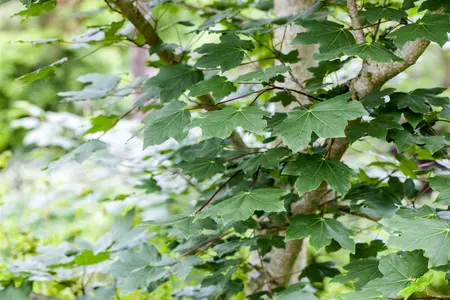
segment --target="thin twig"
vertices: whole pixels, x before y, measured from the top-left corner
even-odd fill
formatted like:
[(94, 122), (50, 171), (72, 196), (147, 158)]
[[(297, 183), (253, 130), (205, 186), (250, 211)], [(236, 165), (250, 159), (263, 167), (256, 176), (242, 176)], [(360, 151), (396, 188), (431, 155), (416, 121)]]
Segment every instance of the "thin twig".
[(268, 91), (275, 89), (276, 88), (270, 88), (266, 89), (260, 92), (249, 105), (250, 106), (252, 106), (261, 95)]
[(257, 250), (258, 255), (261, 265), (262, 268), (264, 273), (265, 280), (270, 297), (271, 299), (273, 296), (272, 290), (268, 279), (268, 278), (266, 270), (265, 270), (263, 261), (258, 247)]
[(250, 189), (250, 192), (254, 187), (258, 178), (259, 172), (261, 167), (259, 165), (253, 177), (253, 179)]
[(181, 257), (184, 257), (194, 252), (200, 248), (206, 245), (213, 243), (227, 235), (233, 232), (230, 230), (216, 237), (198, 245), (192, 249), (182, 254)]
[(195, 213), (196, 214), (197, 214), (203, 210), (215, 197), (235, 176), (239, 174), (242, 170), (239, 170), (233, 174), (229, 179), (222, 184), (219, 188), (208, 200), (208, 201), (203, 204)]

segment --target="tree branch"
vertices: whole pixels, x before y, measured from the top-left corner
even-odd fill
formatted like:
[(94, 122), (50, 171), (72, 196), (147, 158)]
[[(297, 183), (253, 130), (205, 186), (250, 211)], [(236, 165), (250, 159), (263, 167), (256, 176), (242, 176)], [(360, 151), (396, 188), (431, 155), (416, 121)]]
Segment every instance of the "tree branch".
[(354, 29), (353, 33), (356, 39), (359, 43), (363, 43), (365, 39), (363, 30), (360, 28), (362, 27), (360, 21), (358, 17), (358, 12), (356, 2), (356, 0), (347, 0), (347, 6), (349, 11), (349, 15), (351, 19), (352, 27)]

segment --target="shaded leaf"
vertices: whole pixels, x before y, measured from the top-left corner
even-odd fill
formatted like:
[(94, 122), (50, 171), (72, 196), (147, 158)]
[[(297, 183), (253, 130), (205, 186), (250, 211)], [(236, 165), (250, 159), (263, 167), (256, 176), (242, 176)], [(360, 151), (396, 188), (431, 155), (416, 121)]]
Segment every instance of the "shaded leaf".
[(388, 49), (382, 44), (378, 42), (372, 43), (365, 43), (352, 45), (332, 50), (328, 52), (322, 53), (316, 53), (313, 58), (319, 61), (328, 60), (334, 59), (344, 55), (351, 56), (357, 56), (363, 59), (371, 59), (377, 62), (385, 63), (389, 63), (393, 61), (401, 61), (402, 59), (398, 57), (392, 52)]
[(190, 96), (198, 96), (205, 95), (211, 92), (216, 102), (220, 101), (222, 99), (226, 96), (235, 91), (236, 91), (236, 87), (230, 82), (226, 80), (228, 78), (216, 75), (211, 78), (207, 80), (198, 83), (190, 88)]
[(436, 200), (436, 202), (445, 204), (450, 205), (450, 176), (436, 176), (429, 179), (429, 183), (432, 189), (439, 192), (439, 194)]
[(240, 81), (259, 81), (266, 82), (280, 74), (284, 74), (292, 69), (288, 66), (283, 65), (279, 65), (277, 66), (271, 67), (264, 69), (255, 71), (239, 76), (237, 80)]

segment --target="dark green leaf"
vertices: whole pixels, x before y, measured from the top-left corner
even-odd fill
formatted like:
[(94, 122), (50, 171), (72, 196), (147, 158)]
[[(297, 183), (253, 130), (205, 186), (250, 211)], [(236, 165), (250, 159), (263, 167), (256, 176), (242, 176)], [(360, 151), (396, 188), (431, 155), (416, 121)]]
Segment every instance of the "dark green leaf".
[(203, 180), (212, 176), (218, 173), (222, 173), (225, 171), (225, 167), (221, 161), (215, 160), (199, 160), (197, 161), (187, 162), (183, 162), (178, 164), (173, 167), (177, 168), (181, 168), (183, 170), (183, 174), (193, 176), (199, 180)]
[(351, 262), (343, 267), (347, 272), (334, 278), (330, 282), (345, 283), (353, 281), (356, 290), (360, 290), (369, 282), (384, 275), (378, 270), (379, 263), (378, 259), (372, 258), (366, 258), (368, 259), (356, 260)]
[(439, 193), (438, 198), (437, 196), (436, 202), (441, 203), (448, 205), (450, 205), (450, 177), (448, 176), (436, 176), (429, 179), (429, 183), (432, 189), (438, 191)]
[(371, 59), (377, 62), (385, 63), (389, 63), (393, 61), (401, 61), (402, 59), (398, 57), (392, 52), (388, 49), (382, 44), (378, 42), (372, 43), (365, 43), (352, 45), (336, 49), (331, 50), (328, 52), (320, 53), (316, 53), (313, 58), (319, 61), (327, 60), (331, 60), (339, 57), (344, 55), (351, 56), (357, 56), (363, 59)]
[(291, 153), (288, 149), (282, 148), (276, 148), (274, 149), (270, 149), (263, 153), (257, 155), (244, 161), (243, 163), (239, 165), (238, 169), (242, 169), (244, 172), (249, 173), (254, 171), (258, 167), (262, 167), (268, 169), (278, 169), (279, 163), (281, 159)]
[(288, 163), (283, 171), (282, 175), (293, 175), (298, 177), (295, 183), (295, 187), (302, 193), (316, 189), (320, 185), (322, 181), (326, 181), (331, 187), (343, 195), (347, 193), (351, 186), (351, 181), (350, 181), (354, 174), (353, 170), (343, 163), (337, 160), (332, 160), (326, 159), (319, 155), (306, 155), (302, 154), (297, 156), (295, 161)]
[(288, 227), (286, 233), (286, 240), (302, 239), (309, 236), (311, 245), (316, 249), (319, 249), (330, 244), (332, 239), (334, 239), (343, 247), (354, 253), (355, 249), (355, 241), (350, 237), (354, 234), (338, 221), (334, 219), (327, 219), (323, 218), (319, 215), (297, 215), (292, 218), (291, 223)]
[(211, 92), (213, 96), (215, 101), (217, 102), (221, 100), (226, 96), (235, 91), (236, 91), (236, 87), (231, 82), (227, 81), (226, 77), (216, 75), (208, 80), (200, 82), (190, 88), (190, 96), (198, 96), (205, 95)]
[(382, 19), (393, 20), (399, 22), (408, 16), (404, 10), (399, 10), (387, 7), (369, 7), (364, 10), (359, 12), (358, 15), (361, 19), (366, 19), (368, 22), (373, 24)]
[(251, 72), (240, 76), (237, 80), (240, 81), (259, 81), (266, 82), (280, 74), (283, 74), (291, 70), (289, 66), (281, 65), (272, 67), (260, 70)]
[(430, 107), (428, 104), (435, 106), (442, 106), (450, 104), (450, 99), (446, 97), (438, 97), (436, 96), (446, 91), (446, 88), (433, 88), (431, 89), (417, 89), (408, 93), (404, 93), (398, 92), (390, 95), (392, 101), (395, 101), (399, 109), (409, 107), (413, 112), (420, 113), (427, 113), (430, 111)]
[(194, 51), (203, 54), (195, 64), (196, 67), (209, 68), (220, 67), (222, 71), (225, 71), (239, 66), (244, 59), (245, 51), (253, 49), (253, 43), (248, 40), (241, 40), (236, 34), (225, 34), (220, 37), (221, 42), (218, 44), (205, 44)]

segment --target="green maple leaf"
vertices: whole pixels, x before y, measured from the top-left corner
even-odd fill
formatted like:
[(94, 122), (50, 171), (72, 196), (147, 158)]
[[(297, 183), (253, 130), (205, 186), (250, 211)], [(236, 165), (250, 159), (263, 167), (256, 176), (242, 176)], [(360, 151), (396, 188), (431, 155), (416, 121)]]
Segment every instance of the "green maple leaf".
[(291, 70), (290, 66), (280, 65), (278, 66), (270, 67), (265, 69), (254, 71), (240, 76), (237, 80), (240, 81), (259, 81), (266, 82), (270, 81), (270, 79), (277, 76), (277, 75), (285, 73)]
[(185, 91), (197, 83), (203, 80), (203, 72), (188, 65), (178, 64), (179, 65), (168, 66), (164, 66), (160, 67), (159, 73), (155, 76), (147, 80), (144, 87), (151, 90), (153, 87), (157, 87), (161, 89), (160, 96), (160, 100), (163, 102), (168, 102), (172, 100), (177, 100), (183, 93)]
[(191, 128), (197, 126), (202, 129), (202, 138), (205, 139), (216, 137), (224, 139), (230, 136), (233, 131), (239, 126), (248, 131), (255, 133), (261, 133), (266, 126), (266, 122), (263, 118), (263, 112), (258, 107), (252, 106), (245, 107), (237, 108), (228, 107), (221, 110), (203, 113), (196, 119), (192, 120)]
[(187, 131), (185, 131), (185, 127), (190, 123), (190, 112), (183, 108), (187, 105), (183, 102), (179, 101), (172, 101), (159, 110), (154, 110), (145, 118), (143, 122), (145, 126), (144, 129), (144, 148), (153, 145), (162, 143), (172, 137), (180, 143), (187, 135)]
[(371, 290), (366, 290), (357, 292), (342, 294), (340, 295), (341, 299), (348, 300), (385, 300), (388, 298), (383, 297), (380, 292), (377, 291), (373, 289)]
[(311, 133), (316, 133), (319, 137), (326, 138), (345, 137), (345, 129), (348, 120), (352, 120), (368, 114), (359, 101), (348, 101), (350, 94), (344, 94), (311, 106), (309, 109), (299, 109), (288, 113), (288, 117), (273, 126), (273, 131), (275, 135), (283, 136), (283, 139), (286, 145), (295, 152), (308, 145), (311, 139)]
[(196, 67), (207, 68), (221, 67), (222, 72), (239, 66), (243, 59), (244, 59), (245, 51), (253, 49), (253, 43), (248, 40), (241, 40), (236, 34), (225, 34), (220, 37), (221, 42), (217, 44), (205, 44), (194, 51), (203, 54), (195, 65)]
[(42, 79), (47, 80), (55, 74), (55, 70), (58, 68), (68, 60), (67, 57), (65, 57), (47, 66), (41, 68), (34, 71), (21, 76), (16, 79), (16, 80), (24, 82), (25, 84), (29, 84), (35, 81)]
[(436, 200), (436, 202), (445, 204), (450, 205), (450, 177), (448, 176), (436, 176), (429, 179), (429, 183), (432, 189), (440, 192)]
[(387, 130), (393, 128), (400, 129), (404, 128), (399, 124), (400, 115), (396, 116), (382, 115), (372, 120), (368, 121), (357, 120), (353, 122), (347, 127), (347, 131), (350, 142), (352, 143), (356, 141), (363, 136), (367, 135), (375, 137), (379, 139), (386, 140)]
[(404, 130), (393, 129), (391, 133), (390, 131), (390, 136), (394, 138), (394, 142), (399, 152), (403, 152), (409, 149), (417, 143), (417, 138), (409, 133), (408, 131)]
[(405, 219), (395, 215), (393, 218), (388, 219), (384, 219), (380, 222), (390, 229), (394, 231), (387, 242), (388, 246), (397, 247), (405, 251), (418, 250), (424, 250), (426, 255), (430, 261), (432, 266), (437, 266), (447, 264), (450, 259), (450, 225), (445, 221), (418, 218), (414, 219)]
[(420, 5), (419, 11), (427, 10), (432, 11), (436, 11), (442, 8), (446, 13), (450, 12), (450, 2), (446, 0), (427, 0)]
[(326, 159), (319, 155), (309, 155), (301, 154), (297, 156), (295, 161), (288, 163), (282, 173), (284, 175), (292, 175), (298, 177), (295, 183), (295, 186), (301, 193), (313, 190), (319, 186), (322, 181), (326, 181), (331, 187), (343, 195), (347, 193), (351, 186), (351, 179), (354, 173), (353, 170), (343, 163), (337, 160), (332, 160)]
[(202, 231), (206, 229), (211, 230), (217, 230), (217, 224), (210, 218), (198, 219), (193, 215), (175, 215), (167, 219), (159, 220), (147, 220), (140, 223), (142, 225), (151, 225), (153, 226), (158, 225), (167, 226), (171, 225), (178, 229), (183, 235), (187, 239), (199, 235)]
[(97, 117), (91, 119), (90, 121), (92, 126), (85, 134), (89, 134), (97, 132), (104, 132), (110, 129), (116, 124), (119, 119), (118, 117), (113, 115), (109, 116), (102, 115), (98, 115)]
[(403, 48), (403, 45), (410, 41), (414, 41), (421, 38), (434, 42), (438, 43), (442, 47), (448, 40), (447, 32), (450, 32), (450, 21), (448, 15), (434, 14), (427, 12), (424, 17), (415, 22), (415, 23), (404, 26), (389, 34), (388, 37), (393, 38), (396, 45)]
[(302, 239), (310, 236), (310, 243), (317, 250), (330, 244), (333, 239), (337, 241), (342, 247), (347, 249), (354, 253), (355, 249), (355, 242), (351, 237), (354, 233), (348, 229), (340, 222), (334, 219), (327, 219), (323, 218), (319, 215), (296, 215), (291, 219), (291, 223), (288, 227), (286, 233), (286, 239), (287, 241), (291, 240)]
[(273, 298), (275, 300), (296, 300), (300, 299), (305, 300), (317, 300), (318, 298), (314, 296), (314, 294), (310, 292), (308, 292), (304, 290), (305, 284), (303, 283), (298, 283), (288, 286), (284, 291), (274, 293)]
[(189, 175), (194, 177), (199, 180), (203, 180), (212, 176), (218, 173), (222, 173), (225, 171), (225, 167), (223, 163), (217, 160), (196, 160), (198, 161), (186, 162), (182, 162), (174, 166), (176, 168), (180, 168), (183, 170), (183, 174)]
[(379, 20), (383, 19), (392, 20), (400, 22), (402, 19), (407, 17), (407, 15), (405, 11), (386, 7), (369, 7), (371, 8), (367, 8), (363, 11), (359, 11), (358, 15), (361, 19), (365, 19), (370, 23), (375, 23)]
[(296, 37), (292, 42), (293, 45), (301, 45), (320, 44), (320, 52), (327, 52), (337, 48), (339, 48), (355, 44), (355, 40), (351, 32), (346, 29), (343, 25), (339, 24), (329, 21), (318, 21), (312, 20), (310, 21), (301, 21), (300, 25), (308, 29), (308, 32), (304, 32), (298, 33)]
[(355, 290), (359, 290), (365, 286), (370, 281), (383, 276), (383, 274), (378, 270), (379, 264), (378, 259), (372, 258), (366, 258), (368, 259), (357, 260), (353, 261), (343, 267), (347, 272), (332, 279), (331, 282), (345, 283), (350, 281), (354, 281)]
[(398, 292), (398, 295), (402, 296), (406, 299), (407, 299), (414, 293), (419, 292), (423, 292), (433, 281), (434, 276), (434, 272), (430, 270), (426, 274), (422, 276), (418, 279), (414, 281), (407, 287), (403, 289)]
[(395, 91), (395, 89), (391, 88), (386, 88), (388, 89), (381, 90), (377, 90), (372, 92), (363, 98), (361, 101), (364, 107), (375, 107), (386, 104), (385, 103), (384, 96), (390, 95), (391, 93)]
[(217, 102), (236, 90), (236, 87), (224, 77), (216, 75), (211, 78), (207, 80), (198, 83), (190, 88), (190, 93), (189, 95), (194, 97), (197, 96), (205, 95), (211, 92), (216, 102)]
[(428, 271), (428, 259), (424, 257), (422, 251), (414, 251), (401, 254), (392, 253), (380, 258), (379, 267), (380, 272), (384, 275), (382, 278), (378, 278), (374, 280), (367, 285), (367, 289), (375, 289), (382, 293), (382, 295), (391, 298), (396, 298), (400, 291), (410, 286), (415, 281)]
[(111, 92), (116, 88), (120, 81), (120, 77), (115, 75), (104, 74), (94, 73), (89, 73), (78, 77), (77, 80), (82, 83), (89, 83), (82, 90), (78, 91), (71, 91), (59, 92), (57, 96), (65, 97), (64, 101), (71, 101), (92, 100), (104, 98), (110, 95)]
[(264, 188), (260, 189), (257, 189), (247, 192), (242, 191), (232, 197), (225, 200), (217, 204), (208, 207), (197, 215), (200, 218), (212, 217), (220, 219), (226, 224), (232, 221), (246, 220), (253, 215), (256, 210), (261, 210), (267, 212), (276, 212), (285, 211), (284, 202), (279, 198), (286, 192), (284, 190), (269, 188)]
[(95, 264), (106, 260), (109, 259), (110, 255), (108, 252), (101, 252), (96, 254), (91, 250), (84, 250), (75, 257), (75, 263), (79, 266), (83, 266)]
[(238, 169), (242, 169), (246, 173), (252, 172), (258, 167), (262, 167), (268, 169), (278, 169), (279, 163), (281, 159), (291, 153), (288, 149), (282, 148), (273, 148), (275, 149), (270, 149), (263, 153), (259, 154), (256, 156), (246, 160), (241, 164), (239, 165)]
[(363, 59), (371, 59), (376, 62), (389, 63), (393, 61), (401, 61), (402, 59), (396, 56), (393, 52), (388, 49), (382, 44), (378, 42), (371, 43), (364, 43), (352, 45), (347, 46), (326, 52), (322, 53), (317, 53), (313, 56), (315, 60), (321, 61), (334, 59), (344, 55), (351, 56), (357, 56)]
[(425, 148), (427, 149), (433, 154), (438, 151), (447, 146), (449, 146), (449, 142), (445, 137), (441, 136), (423, 136), (417, 141), (425, 143)]
[(447, 90), (446, 88), (432, 88), (430, 89), (417, 89), (408, 93), (397, 92), (390, 95), (391, 100), (395, 102), (400, 109), (405, 108), (410, 108), (413, 112), (420, 113), (427, 113), (430, 111), (430, 107), (427, 103), (434, 106), (442, 106), (450, 104), (450, 101), (448, 97), (436, 97)]
[(75, 161), (80, 164), (82, 163), (96, 152), (107, 149), (107, 144), (97, 139), (92, 139), (87, 141), (83, 144), (70, 152), (62, 156), (57, 160), (52, 162), (48, 164), (48, 169), (53, 169), (58, 168), (62, 166), (68, 162)]

